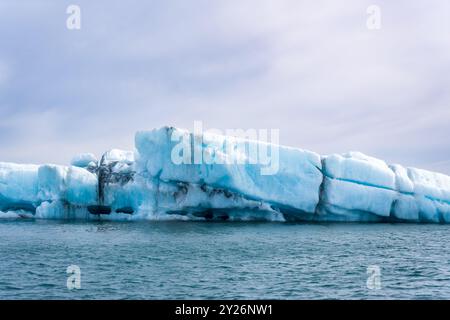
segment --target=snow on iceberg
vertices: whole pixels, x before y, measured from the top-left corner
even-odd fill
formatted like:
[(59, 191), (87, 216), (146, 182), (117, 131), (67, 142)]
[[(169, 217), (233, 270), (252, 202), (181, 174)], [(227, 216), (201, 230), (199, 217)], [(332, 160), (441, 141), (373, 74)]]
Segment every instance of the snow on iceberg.
[[(29, 217), (53, 219), (99, 219), (122, 220), (159, 219), (239, 220), (362, 221), (394, 222), (399, 221), (444, 223), (450, 221), (450, 177), (442, 174), (396, 165), (388, 165), (384, 161), (355, 152), (322, 156), (309, 151), (262, 142), (208, 133), (196, 134), (170, 127), (138, 132), (135, 138), (136, 151), (109, 150), (98, 160), (94, 155), (86, 153), (74, 157), (70, 166), (46, 165), (23, 165), (0, 162), (0, 217)], [(269, 154), (269, 158), (260, 157)]]

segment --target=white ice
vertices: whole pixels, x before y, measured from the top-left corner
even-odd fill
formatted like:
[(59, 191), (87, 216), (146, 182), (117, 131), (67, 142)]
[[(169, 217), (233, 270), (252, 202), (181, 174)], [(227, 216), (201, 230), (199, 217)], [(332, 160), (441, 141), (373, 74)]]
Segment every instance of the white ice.
[(71, 165), (74, 166), (83, 168), (94, 167), (97, 165), (98, 161), (95, 155), (91, 153), (81, 153), (83, 154), (79, 154), (72, 158)]

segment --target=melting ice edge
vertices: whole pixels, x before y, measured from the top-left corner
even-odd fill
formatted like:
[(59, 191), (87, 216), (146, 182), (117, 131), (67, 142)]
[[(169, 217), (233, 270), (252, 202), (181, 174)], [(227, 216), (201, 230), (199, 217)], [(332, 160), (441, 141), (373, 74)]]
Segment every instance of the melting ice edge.
[[(261, 164), (174, 164), (171, 160), (171, 153), (176, 143), (171, 139), (172, 135), (193, 137), (191, 132), (171, 127), (164, 127), (156, 130), (137, 132), (135, 138), (136, 151), (109, 150), (98, 161), (93, 154), (82, 154), (75, 157), (70, 166), (17, 164), (0, 162), (0, 218), (87, 219), (124, 220), (161, 219), (308, 221), (414, 222), (439, 223), (450, 223), (450, 176), (419, 169), (387, 164), (383, 161), (357, 152), (321, 156), (313, 152), (279, 145), (279, 171), (272, 175), (260, 175)], [(200, 138), (203, 142), (202, 146), (209, 154), (219, 157), (220, 151), (217, 146), (230, 139), (225, 136), (203, 134)], [(257, 145), (263, 142), (246, 141)]]

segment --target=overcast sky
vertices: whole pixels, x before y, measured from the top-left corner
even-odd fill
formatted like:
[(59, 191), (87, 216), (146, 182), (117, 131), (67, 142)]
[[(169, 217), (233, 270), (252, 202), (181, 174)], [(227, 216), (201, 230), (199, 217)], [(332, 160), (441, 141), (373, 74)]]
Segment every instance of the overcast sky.
[[(215, 0), (101, 1), (36, 1), (0, 0), (0, 161), (67, 164), (74, 154), (91, 151), (97, 155), (110, 148), (134, 149), (134, 131), (169, 125), (192, 129), (194, 120), (203, 120), (205, 128), (280, 129), (280, 143), (327, 154), (358, 150), (386, 161), (450, 173), (450, 0), (384, 1)], [(70, 30), (66, 28), (67, 8), (71, 3), (81, 7), (81, 30)], [(366, 27), (367, 7), (373, 3), (381, 8), (381, 30), (371, 30)]]

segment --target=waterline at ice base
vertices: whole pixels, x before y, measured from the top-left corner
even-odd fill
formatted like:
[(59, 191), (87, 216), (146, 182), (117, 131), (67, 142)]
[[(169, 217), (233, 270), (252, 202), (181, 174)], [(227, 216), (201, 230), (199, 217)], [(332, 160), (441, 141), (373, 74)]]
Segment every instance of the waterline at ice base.
[[(450, 223), (450, 176), (419, 169), (387, 164), (381, 160), (356, 152), (323, 156), (310, 151), (214, 134), (195, 135), (187, 131), (171, 127), (164, 127), (159, 129), (138, 132), (135, 137), (135, 151), (109, 150), (99, 160), (93, 154), (82, 154), (74, 157), (70, 166), (17, 164), (0, 162), (0, 218), (112, 220), (166, 220), (170, 219), (220, 221), (264, 220), (275, 221), (394, 222)], [(277, 154), (269, 160), (277, 164), (255, 160), (251, 150), (273, 152)], [(202, 154), (202, 161), (194, 160), (196, 154)]]

